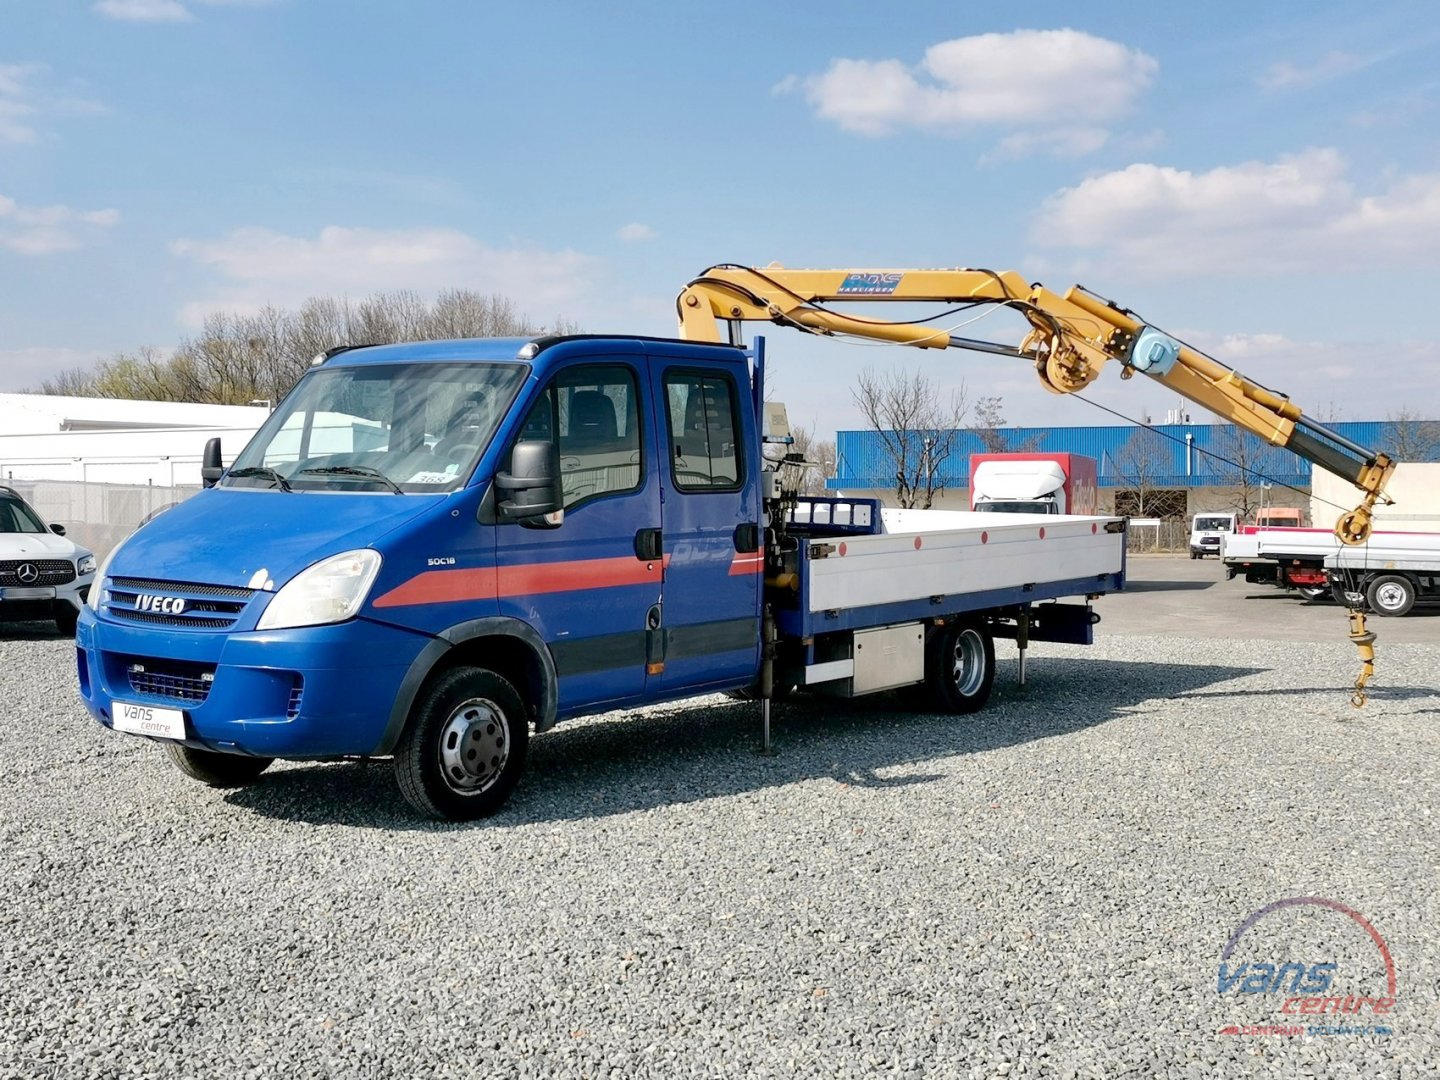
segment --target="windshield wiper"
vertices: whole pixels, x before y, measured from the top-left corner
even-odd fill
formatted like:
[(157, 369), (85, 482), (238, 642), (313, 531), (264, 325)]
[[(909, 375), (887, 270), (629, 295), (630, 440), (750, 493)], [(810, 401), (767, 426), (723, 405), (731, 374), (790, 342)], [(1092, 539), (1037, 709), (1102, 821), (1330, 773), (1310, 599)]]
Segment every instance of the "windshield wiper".
[(298, 471), (295, 475), (311, 474), (337, 476), (351, 476), (371, 480), (376, 480), (388, 486), (394, 494), (405, 494), (400, 486), (379, 470), (366, 466), (326, 466), (324, 467), (309, 467)]
[(226, 474), (228, 478), (240, 478), (255, 477), (273, 480), (275, 485), (284, 491), (289, 492), (293, 490), (285, 477), (272, 468), (261, 466), (232, 469)]

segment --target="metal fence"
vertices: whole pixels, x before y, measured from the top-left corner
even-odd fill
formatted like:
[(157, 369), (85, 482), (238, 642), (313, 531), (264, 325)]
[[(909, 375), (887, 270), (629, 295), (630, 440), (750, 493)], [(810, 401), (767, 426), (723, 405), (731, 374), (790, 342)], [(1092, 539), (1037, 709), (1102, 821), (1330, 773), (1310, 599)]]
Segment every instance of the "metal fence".
[(198, 486), (164, 486), (40, 480), (34, 481), (10, 480), (5, 483), (20, 493), (48, 523), (65, 525), (68, 538), (89, 549), (100, 559), (145, 521), (201, 490)]
[(1188, 550), (1190, 531), (1190, 523), (1182, 519), (1130, 518), (1127, 527), (1127, 550), (1132, 553), (1183, 552)]

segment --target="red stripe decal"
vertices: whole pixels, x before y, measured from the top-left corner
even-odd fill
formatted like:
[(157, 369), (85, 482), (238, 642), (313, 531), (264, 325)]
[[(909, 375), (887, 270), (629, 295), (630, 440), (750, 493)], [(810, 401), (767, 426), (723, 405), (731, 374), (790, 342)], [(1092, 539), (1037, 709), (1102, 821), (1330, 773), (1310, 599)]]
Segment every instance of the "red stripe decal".
[(374, 600), (374, 608), (384, 608), (446, 602), (469, 601), (635, 585), (658, 580), (670, 557), (667, 553), (660, 561), (642, 562), (631, 556), (472, 569), (425, 571)]
[(739, 576), (763, 572), (765, 561), (764, 551), (737, 553), (734, 557), (728, 571), (729, 576)]

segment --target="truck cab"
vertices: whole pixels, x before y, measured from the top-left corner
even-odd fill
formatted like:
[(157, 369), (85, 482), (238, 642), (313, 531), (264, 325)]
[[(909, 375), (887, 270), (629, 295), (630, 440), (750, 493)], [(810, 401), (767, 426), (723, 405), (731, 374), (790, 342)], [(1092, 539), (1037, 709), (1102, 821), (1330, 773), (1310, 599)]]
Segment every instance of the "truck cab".
[(462, 754), (455, 757), (456, 786), (482, 790), (510, 753), (523, 753), (526, 720), (542, 730), (569, 715), (748, 684), (755, 679), (759, 651), (758, 466), (746, 355), (733, 347), (635, 338), (571, 338), (560, 340), (471, 340), (353, 349), (319, 359), (215, 485), (150, 522), (115, 550), (102, 568), (78, 629), (80, 688), (87, 709), (104, 725), (165, 739), (180, 767), (202, 779), (242, 781), (273, 759), (390, 754), (439, 663), (461, 671), (483, 659), (524, 698), (504, 718), (495, 688), (464, 689), (485, 704), (450, 733), (495, 762), (483, 768)]
[(1234, 513), (1218, 513), (1209, 512), (1196, 514), (1192, 520), (1189, 542), (1190, 559), (1200, 559), (1207, 555), (1221, 556), (1224, 538), (1236, 531), (1238, 518)]

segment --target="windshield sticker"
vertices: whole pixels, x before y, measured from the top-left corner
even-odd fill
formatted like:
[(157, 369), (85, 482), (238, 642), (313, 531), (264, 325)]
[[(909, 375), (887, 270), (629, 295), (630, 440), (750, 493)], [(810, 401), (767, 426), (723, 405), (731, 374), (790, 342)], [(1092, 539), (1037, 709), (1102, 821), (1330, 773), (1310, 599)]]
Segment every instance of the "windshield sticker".
[(430, 471), (421, 471), (411, 476), (406, 482), (414, 484), (438, 484), (447, 483), (455, 476), (453, 471), (442, 472)]

